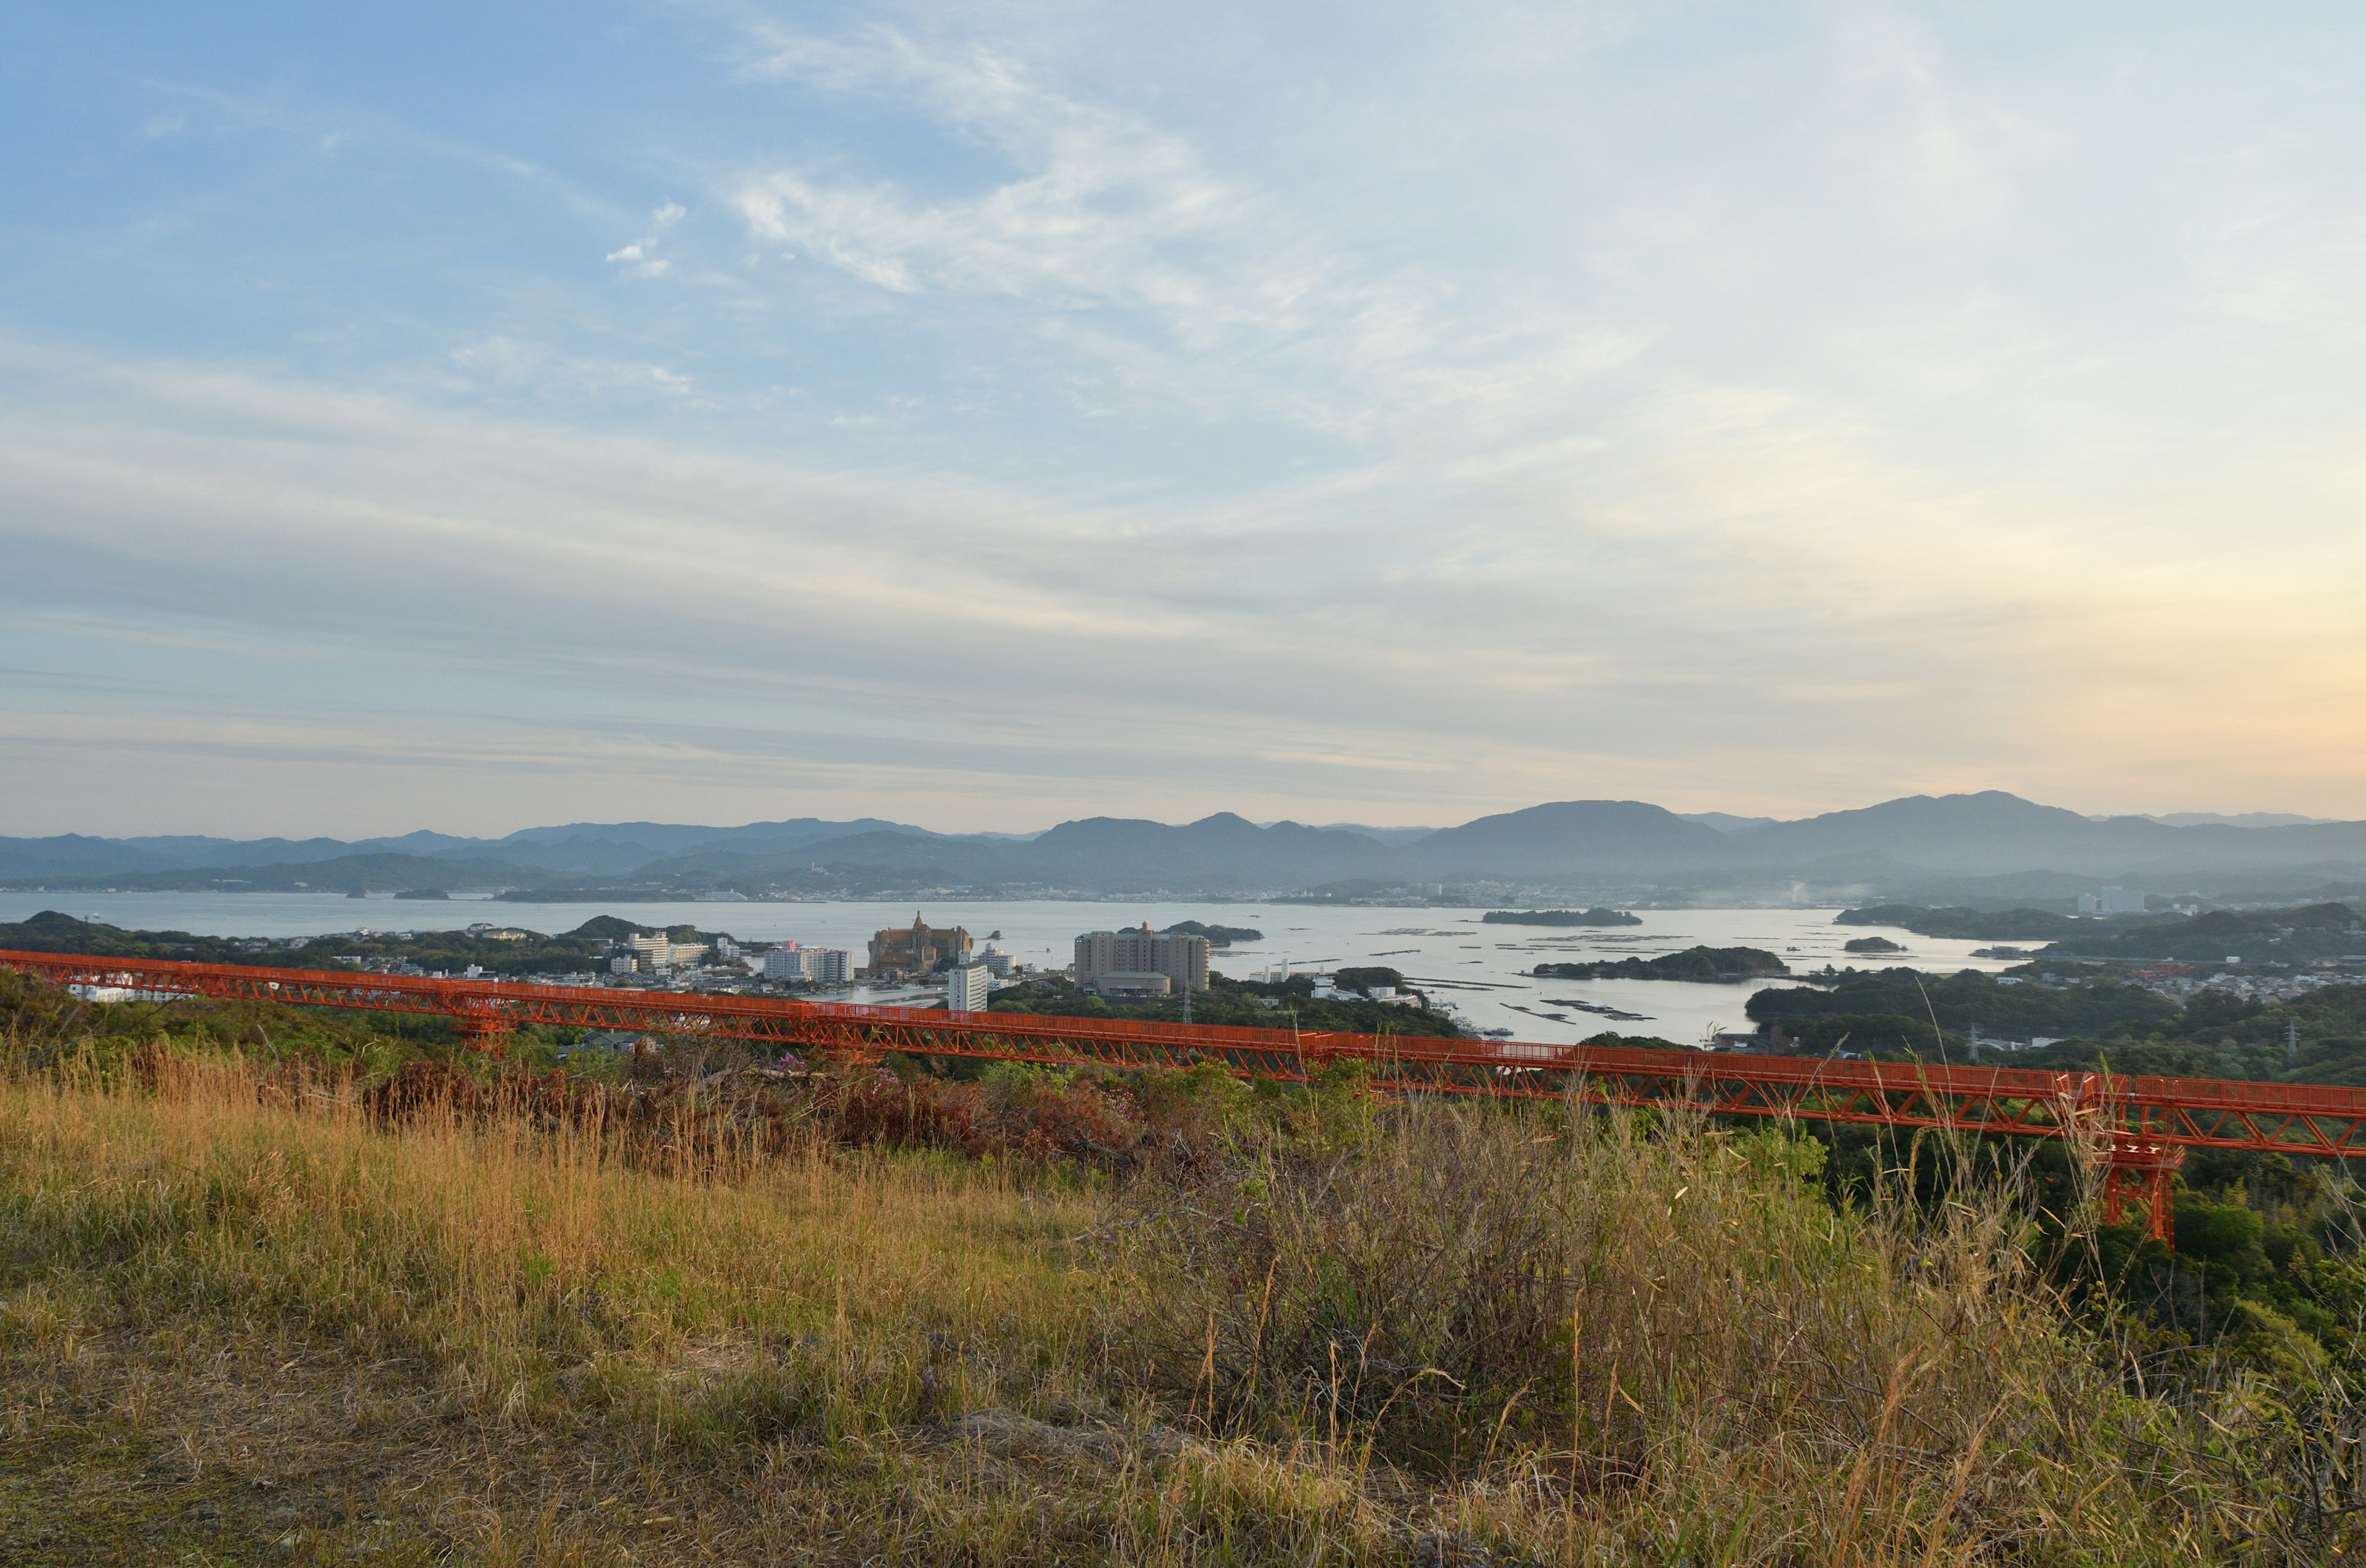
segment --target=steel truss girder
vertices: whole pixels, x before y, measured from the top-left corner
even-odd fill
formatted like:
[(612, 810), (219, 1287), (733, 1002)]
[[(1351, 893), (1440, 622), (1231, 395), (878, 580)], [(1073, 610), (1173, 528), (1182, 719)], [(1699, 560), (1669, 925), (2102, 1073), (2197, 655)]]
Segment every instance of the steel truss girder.
[(2366, 1154), (2366, 1089), (1977, 1067), (1253, 1029), (986, 1012), (961, 1014), (755, 998), (3, 952), (0, 964), (65, 985), (451, 1017), (480, 1043), (529, 1023), (726, 1038), (787, 1049), (962, 1056), (1123, 1070), (1183, 1069), (1211, 1062), (1243, 1076), (1301, 1083), (1331, 1060), (1363, 1061), (1384, 1090), (1695, 1110), (1702, 1112), (2032, 1137), (2083, 1137), (2101, 1149), (2110, 1167), (2151, 1172), (2161, 1151), (2210, 1147), (2346, 1158)]

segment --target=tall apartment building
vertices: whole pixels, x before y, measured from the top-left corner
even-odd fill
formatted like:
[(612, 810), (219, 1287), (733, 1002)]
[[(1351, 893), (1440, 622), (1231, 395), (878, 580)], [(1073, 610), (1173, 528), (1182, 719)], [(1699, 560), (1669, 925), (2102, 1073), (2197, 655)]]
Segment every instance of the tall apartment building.
[(851, 953), (844, 950), (801, 948), (793, 943), (785, 943), (765, 954), (764, 972), (766, 978), (841, 985), (849, 982), (852, 966)]
[(991, 972), (983, 962), (969, 962), (952, 965), (947, 968), (947, 1010), (957, 1012), (986, 1010), (992, 983)]
[(878, 931), (868, 943), (871, 970), (901, 975), (925, 975), (968, 960), (975, 943), (963, 928), (930, 928), (918, 913), (910, 929), (892, 928)]
[(1204, 936), (1157, 933), (1145, 922), (1138, 930), (1093, 931), (1076, 938), (1076, 982), (1080, 988), (1092, 990), (1103, 976), (1157, 974), (1166, 976), (1174, 989), (1207, 990), (1210, 944)]

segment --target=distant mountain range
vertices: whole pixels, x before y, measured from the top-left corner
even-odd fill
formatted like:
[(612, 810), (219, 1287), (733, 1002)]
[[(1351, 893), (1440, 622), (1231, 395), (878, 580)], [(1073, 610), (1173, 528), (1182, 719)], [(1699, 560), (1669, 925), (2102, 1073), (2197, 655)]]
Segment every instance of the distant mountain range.
[(1581, 800), (1546, 804), (1434, 830), (1252, 822), (1227, 812), (1182, 826), (1106, 817), (1065, 822), (1040, 834), (941, 834), (884, 819), (792, 819), (724, 828), (648, 822), (540, 826), (490, 840), (425, 832), (362, 840), (169, 837), (0, 839), (0, 887), (356, 891), (497, 888), (514, 898), (806, 895), (960, 889), (979, 893), (1377, 896), (1393, 889), (1444, 893), (1449, 885), (1741, 895), (1793, 886), (1910, 897), (1922, 890), (1952, 900), (2055, 898), (2105, 880), (2144, 884), (2160, 892), (2270, 882), (2297, 890), (2366, 877), (2366, 824), (2274, 817), (2092, 818), (2000, 793), (1910, 797), (1791, 821), (1708, 812), (1685, 816), (1637, 801)]

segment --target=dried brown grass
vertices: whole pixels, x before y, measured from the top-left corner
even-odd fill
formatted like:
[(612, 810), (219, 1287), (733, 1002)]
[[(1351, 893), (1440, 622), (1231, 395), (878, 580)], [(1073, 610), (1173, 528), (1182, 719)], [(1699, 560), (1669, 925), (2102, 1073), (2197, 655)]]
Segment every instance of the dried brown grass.
[[(233, 1060), (163, 1057), (140, 1079), (50, 1071), (0, 1082), (0, 1516), (17, 1561), (1282, 1562), (1870, 1562), (2272, 1561), (2273, 1540), (2239, 1543), (2251, 1498), (2190, 1463), (2184, 1416), (2122, 1392), (2025, 1272), (2008, 1206), (1973, 1204), (1929, 1227), (1887, 1211), (1836, 1216), (1785, 1170), (1786, 1145), (1470, 1111), (1338, 1117), (1309, 1137), (1245, 1136), (1227, 1171), (1107, 1190), (1058, 1167), (738, 1137), (724, 1121), (653, 1163), (612, 1125), (429, 1100), (389, 1119), (342, 1079), (288, 1089)], [(992, 1407), (1021, 1416), (954, 1428), (951, 1417)]]

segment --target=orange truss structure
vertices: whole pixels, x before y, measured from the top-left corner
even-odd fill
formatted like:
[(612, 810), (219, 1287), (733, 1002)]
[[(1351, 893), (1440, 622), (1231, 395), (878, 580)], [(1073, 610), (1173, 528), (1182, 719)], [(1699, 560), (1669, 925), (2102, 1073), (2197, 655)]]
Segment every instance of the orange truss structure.
[(1334, 1059), (1366, 1063), (1374, 1088), (1396, 1093), (1437, 1092), (2071, 1140), (2105, 1168), (2105, 1217), (2115, 1224), (2131, 1195), (2144, 1202), (2150, 1235), (2170, 1241), (2170, 1177), (2191, 1149), (2230, 1149), (2339, 1158), (2366, 1155), (2366, 1089), (1966, 1066), (1949, 1066), (1176, 1024), (1141, 1021), (831, 1004), (782, 998), (303, 970), (0, 951), (0, 963), (61, 985), (447, 1016), (474, 1044), (489, 1048), (524, 1023), (736, 1039), (784, 1048), (985, 1058), (1125, 1070), (1185, 1068), (1211, 1062), (1239, 1075), (1299, 1083)]

